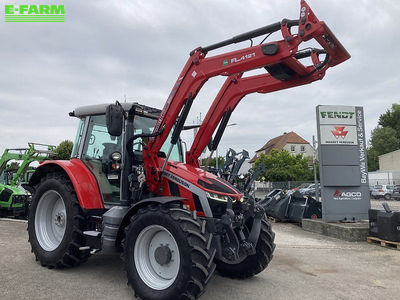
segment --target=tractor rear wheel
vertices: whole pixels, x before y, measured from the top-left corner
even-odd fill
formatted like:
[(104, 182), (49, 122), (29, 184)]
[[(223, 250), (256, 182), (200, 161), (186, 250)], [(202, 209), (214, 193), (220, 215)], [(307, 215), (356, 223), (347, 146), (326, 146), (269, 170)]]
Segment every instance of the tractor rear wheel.
[(31, 203), (28, 221), (28, 228), (29, 240), (32, 250), (37, 260), (44, 266), (51, 268), (56, 268), (71, 267), (79, 264), (85, 261), (90, 254), (87, 250), (83, 252), (78, 249), (86, 244), (83, 232), (86, 228), (86, 221), (83, 215), (73, 187), (68, 177), (61, 173), (48, 173), (41, 181), (37, 188)]
[(123, 257), (129, 285), (131, 285), (136, 295), (142, 299), (196, 299), (204, 292), (205, 288), (215, 269), (214, 258), (216, 251), (212, 244), (213, 235), (207, 231), (205, 221), (197, 218), (196, 213), (178, 207), (170, 207), (163, 205), (153, 205), (142, 208), (131, 219), (130, 225), (126, 228), (123, 243), (124, 250)]
[(241, 279), (251, 277), (261, 272), (266, 268), (273, 257), (273, 253), (275, 248), (274, 239), (275, 235), (271, 228), (269, 221), (264, 217), (261, 222), (261, 229), (259, 238), (256, 247), (256, 253), (249, 256), (239, 263), (235, 264), (231, 264), (217, 260), (216, 264), (216, 268), (219, 274), (226, 277), (235, 278)]

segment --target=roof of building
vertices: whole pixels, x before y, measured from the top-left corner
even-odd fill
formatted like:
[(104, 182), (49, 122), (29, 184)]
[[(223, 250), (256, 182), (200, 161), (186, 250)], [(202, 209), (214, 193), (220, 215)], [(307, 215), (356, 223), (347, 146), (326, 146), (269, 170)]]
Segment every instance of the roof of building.
[[(285, 133), (277, 137), (271, 139), (262, 147), (258, 150), (256, 150), (256, 153), (261, 152), (261, 151), (268, 155), (272, 149), (276, 149), (281, 150), (287, 144), (309, 144), (309, 142), (304, 139), (296, 133), (292, 131), (291, 132)], [(256, 160), (257, 156), (257, 153), (250, 161), (250, 163), (252, 163)]]

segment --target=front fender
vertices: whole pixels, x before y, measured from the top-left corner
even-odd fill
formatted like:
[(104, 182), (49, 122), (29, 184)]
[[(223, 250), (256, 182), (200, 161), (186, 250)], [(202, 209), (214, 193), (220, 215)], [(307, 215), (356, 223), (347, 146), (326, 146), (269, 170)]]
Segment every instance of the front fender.
[(99, 189), (96, 178), (81, 160), (74, 158), (76, 159), (64, 160), (51, 160), (45, 161), (39, 165), (29, 182), (31, 186), (37, 185), (46, 174), (54, 172), (64, 172), (69, 178), (74, 187), (81, 208), (86, 209), (104, 209), (104, 206)]
[(124, 231), (126, 226), (130, 223), (130, 219), (139, 209), (148, 205), (155, 204), (179, 203), (183, 203), (185, 199), (181, 197), (167, 196), (163, 196), (159, 197), (155, 197), (144, 199), (134, 204), (125, 215), (122, 220), (118, 230), (117, 239), (116, 241), (118, 245), (121, 241), (124, 235)]

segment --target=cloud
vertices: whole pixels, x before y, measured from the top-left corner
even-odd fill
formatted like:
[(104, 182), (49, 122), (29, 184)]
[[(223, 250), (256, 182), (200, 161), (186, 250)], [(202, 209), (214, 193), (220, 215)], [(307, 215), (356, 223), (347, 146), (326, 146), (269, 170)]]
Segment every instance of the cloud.
[[(278, 21), (285, 17), (297, 19), (299, 7), (298, 1), (238, 1), (127, 1), (65, 1), (66, 23), (0, 23), (0, 33), (3, 41), (0, 50), (0, 149), (25, 146), (28, 141), (56, 144), (65, 139), (74, 139), (77, 121), (67, 115), (77, 106), (123, 100), (125, 94), (129, 101), (135, 101), (161, 108), (188, 57), (190, 51), (200, 45), (204, 46), (261, 26)], [(376, 126), (378, 117), (394, 102), (399, 101), (398, 88), (400, 81), (397, 30), (399, 24), (400, 4), (396, 1), (322, 1), (310, 0), (309, 3), (318, 17), (326, 22), (352, 55), (350, 60), (328, 71), (324, 80), (309, 85), (270, 94), (256, 94), (245, 97), (231, 117), (231, 122), (239, 124), (228, 128), (221, 142), (220, 153), (224, 152), (230, 147), (237, 149), (248, 149), (250, 153), (259, 148), (270, 138), (292, 130), (309, 140), (316, 134), (315, 106), (319, 104), (340, 104), (365, 106), (367, 132)], [(216, 78), (208, 81), (196, 99), (187, 123), (192, 123), (200, 113), (204, 116), (225, 78)], [(216, 54), (250, 45), (246, 42), (215, 51)], [(182, 135), (189, 141), (192, 134), (187, 132)]]

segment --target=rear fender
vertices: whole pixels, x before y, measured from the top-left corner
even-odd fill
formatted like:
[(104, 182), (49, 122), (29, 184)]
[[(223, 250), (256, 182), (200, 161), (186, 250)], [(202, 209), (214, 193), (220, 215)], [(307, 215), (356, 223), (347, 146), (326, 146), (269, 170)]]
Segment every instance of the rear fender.
[(89, 210), (92, 209), (104, 209), (104, 206), (96, 179), (92, 173), (80, 159), (73, 159), (69, 160), (51, 160), (41, 163), (32, 176), (29, 182), (29, 185), (34, 186), (40, 183), (41, 179), (49, 173), (58, 172), (64, 172), (70, 179), (74, 187), (81, 208)]
[(129, 210), (123, 218), (120, 225), (118, 232), (116, 241), (117, 245), (120, 244), (123, 238), (125, 228), (129, 225), (131, 217), (138, 212), (139, 209), (149, 205), (156, 204), (161, 204), (174, 203), (181, 204), (187, 199), (185, 199), (181, 197), (165, 196), (166, 197), (155, 197), (141, 200), (130, 208)]

